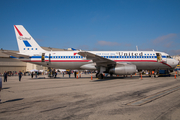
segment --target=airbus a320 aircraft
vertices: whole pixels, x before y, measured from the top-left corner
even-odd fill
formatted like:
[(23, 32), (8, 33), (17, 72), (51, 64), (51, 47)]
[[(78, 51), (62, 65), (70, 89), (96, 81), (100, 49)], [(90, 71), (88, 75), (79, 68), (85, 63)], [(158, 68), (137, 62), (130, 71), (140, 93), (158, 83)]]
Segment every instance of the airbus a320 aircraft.
[(120, 75), (129, 75), (133, 74), (138, 70), (160, 70), (158, 69), (173, 70), (176, 66), (180, 62), (174, 59), (173, 59), (167, 54), (163, 52), (153, 51), (47, 51), (41, 48), (33, 38), (26, 30), (22, 25), (14, 25), (14, 28), (16, 36), (19, 49), (19, 53), (17, 54), (12, 53), (4, 51), (4, 53), (8, 54), (21, 60), (21, 61), (28, 62), (32, 62), (32, 63), (48, 67), (63, 69), (74, 69), (97, 70), (98, 72), (97, 77), (102, 80), (103, 76), (102, 73), (106, 73)]

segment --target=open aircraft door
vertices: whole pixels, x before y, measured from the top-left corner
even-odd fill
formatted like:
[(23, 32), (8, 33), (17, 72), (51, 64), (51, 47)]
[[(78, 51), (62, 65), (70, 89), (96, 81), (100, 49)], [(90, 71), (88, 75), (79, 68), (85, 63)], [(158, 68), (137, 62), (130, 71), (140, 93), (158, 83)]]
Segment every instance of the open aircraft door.
[(47, 55), (49, 57), (46, 57), (46, 62), (48, 66), (51, 62), (51, 54), (49, 52), (49, 56)]
[(49, 58), (48, 59), (50, 64), (51, 60), (51, 54), (49, 54)]
[(46, 62), (48, 66), (51, 61), (51, 55), (50, 53), (48, 57), (46, 57), (47, 53), (45, 56), (45, 53), (42, 53), (41, 58), (41, 62)]
[(162, 62), (162, 57), (160, 53), (156, 53), (157, 58), (157, 62)]
[(41, 62), (45, 62), (45, 53), (42, 53), (41, 60)]
[(41, 60), (41, 62), (46, 62), (44, 61), (49, 62), (51, 62), (51, 55), (50, 53), (48, 59), (46, 59), (45, 54), (46, 53), (42, 53)]

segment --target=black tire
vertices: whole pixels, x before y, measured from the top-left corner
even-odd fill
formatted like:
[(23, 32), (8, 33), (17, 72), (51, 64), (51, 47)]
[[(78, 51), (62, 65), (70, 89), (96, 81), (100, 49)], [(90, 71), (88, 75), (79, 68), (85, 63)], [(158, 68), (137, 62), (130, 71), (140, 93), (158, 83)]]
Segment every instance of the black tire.
[(104, 75), (103, 77), (103, 74), (98, 74), (98, 79), (103, 79)]
[(98, 78), (98, 74), (100, 73), (96, 73), (96, 78)]
[(113, 77), (113, 75), (114, 74), (110, 73), (110, 77)]

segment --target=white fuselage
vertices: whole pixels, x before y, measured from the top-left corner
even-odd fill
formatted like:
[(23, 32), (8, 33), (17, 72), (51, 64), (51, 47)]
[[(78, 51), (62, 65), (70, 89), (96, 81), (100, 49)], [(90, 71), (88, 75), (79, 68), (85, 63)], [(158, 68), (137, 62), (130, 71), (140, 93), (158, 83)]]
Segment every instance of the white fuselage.
[[(171, 58), (167, 58), (168, 54), (164, 53), (165, 52), (149, 51), (87, 51), (89, 52), (114, 61), (117, 63), (130, 63), (136, 65), (137, 69), (151, 70), (156, 69), (174, 69), (178, 63), (179, 62)], [(91, 64), (94, 62), (91, 60), (86, 58), (79, 55), (78, 54), (79, 51), (53, 51), (49, 52), (46, 52), (45, 55), (45, 62), (42, 62), (41, 56), (42, 58), (42, 53), (32, 54), (30, 59), (20, 59), (23, 61), (27, 62), (31, 62), (35, 64), (42, 65), (48, 67), (50, 67), (62, 69), (96, 69), (95, 66), (96, 65)], [(157, 57), (156, 53), (160, 53), (161, 57), (161, 60), (159, 61), (158, 62)], [(92, 66), (85, 67), (87, 64)]]

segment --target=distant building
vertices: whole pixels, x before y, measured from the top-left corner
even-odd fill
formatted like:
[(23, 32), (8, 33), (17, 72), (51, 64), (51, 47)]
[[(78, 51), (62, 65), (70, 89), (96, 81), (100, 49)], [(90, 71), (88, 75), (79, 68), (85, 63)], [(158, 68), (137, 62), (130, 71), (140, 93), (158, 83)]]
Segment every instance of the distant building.
[[(178, 60), (180, 62), (180, 55), (175, 55), (177, 56), (172, 56), (172, 58)], [(177, 65), (178, 69), (180, 66), (180, 65)], [(179, 64), (180, 64), (180, 63), (179, 63)]]
[(180, 61), (180, 55), (175, 55), (177, 56), (172, 56), (172, 58), (177, 60)]

